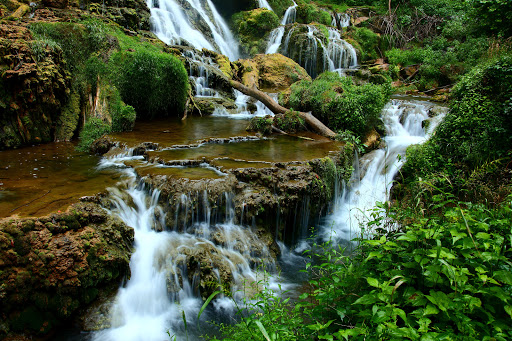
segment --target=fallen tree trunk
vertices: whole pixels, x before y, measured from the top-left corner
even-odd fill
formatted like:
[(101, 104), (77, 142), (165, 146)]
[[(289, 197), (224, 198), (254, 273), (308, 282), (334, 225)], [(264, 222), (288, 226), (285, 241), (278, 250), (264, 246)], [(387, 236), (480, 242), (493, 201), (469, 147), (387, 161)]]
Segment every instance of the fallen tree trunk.
[[(256, 88), (250, 88), (246, 86), (239, 82), (232, 80), (228, 80), (231, 86), (239, 91), (260, 101), (270, 110), (275, 114), (285, 114), (291, 110), (286, 108), (280, 105), (269, 96), (265, 93), (261, 91)], [(310, 113), (302, 112), (298, 112), (298, 114), (315, 132), (319, 134), (331, 138), (335, 138), (336, 134), (319, 120)]]

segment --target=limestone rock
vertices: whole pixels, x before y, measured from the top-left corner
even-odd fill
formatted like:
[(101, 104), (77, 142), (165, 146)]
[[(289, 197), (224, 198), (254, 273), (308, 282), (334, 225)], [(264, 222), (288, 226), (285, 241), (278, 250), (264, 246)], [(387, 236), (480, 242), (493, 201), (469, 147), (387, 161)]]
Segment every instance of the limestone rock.
[(60, 212), (36, 219), (14, 219), (8, 218), (0, 221), (0, 296), (2, 300), (0, 315), (4, 320), (8, 316), (9, 332), (23, 332), (44, 334), (67, 319), (79, 308), (89, 303), (96, 298), (100, 290), (109, 283), (119, 283), (120, 279), (130, 274), (129, 261), (134, 236), (133, 229), (128, 227), (118, 219), (110, 217), (105, 210), (90, 201), (73, 205), (65, 212)]

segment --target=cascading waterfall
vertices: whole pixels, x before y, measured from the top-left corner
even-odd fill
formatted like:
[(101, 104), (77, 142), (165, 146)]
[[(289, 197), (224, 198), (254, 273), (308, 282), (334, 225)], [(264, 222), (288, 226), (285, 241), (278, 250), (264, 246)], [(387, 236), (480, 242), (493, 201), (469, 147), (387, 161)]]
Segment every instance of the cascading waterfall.
[(268, 54), (277, 53), (282, 42), (282, 38), (283, 38), (285, 31), (285, 26), (281, 26), (271, 31), (269, 38), (269, 40), (265, 54)]
[(261, 8), (265, 8), (269, 10), (273, 11), (272, 7), (269, 4), (267, 0), (258, 0), (258, 7)]
[(277, 28), (272, 31), (269, 37), (269, 41), (267, 45), (266, 54), (277, 53), (281, 45), (282, 41), (285, 31), (285, 25), (293, 23), (296, 21), (296, 9), (298, 5), (293, 1), (294, 5), (290, 6), (286, 11), (281, 22), (281, 26)]
[(345, 187), (337, 197), (334, 207), (334, 213), (326, 218), (322, 232), (324, 240), (331, 240), (337, 242), (350, 240), (362, 234), (371, 235), (371, 231), (361, 231), (360, 224), (367, 222), (371, 212), (377, 202), (383, 202), (387, 201), (394, 177), (405, 161), (404, 155), (407, 147), (413, 144), (417, 144), (425, 142), (444, 115), (440, 114), (432, 119), (427, 132), (422, 128), (422, 122), (429, 118), (429, 105), (418, 102), (407, 102), (396, 100), (392, 100), (383, 111), (382, 118), (386, 128), (387, 136), (383, 139), (387, 147), (376, 150), (364, 156), (360, 162), (356, 157), (354, 171), (349, 186)]
[(234, 38), (226, 23), (218, 12), (211, 0), (202, 1), (200, 0), (184, 0), (185, 6), (180, 6), (178, 2), (174, 0), (148, 0), (148, 6), (151, 12), (151, 18), (152, 28), (155, 34), (163, 41), (168, 44), (175, 45), (189, 44), (199, 50), (203, 48), (219, 52), (227, 56), (231, 60), (237, 60), (239, 56), (238, 42)]
[(297, 10), (297, 6), (299, 6), (293, 0), (293, 5), (288, 8), (285, 13), (281, 22), (281, 25), (285, 25), (293, 23), (296, 21)]
[[(128, 225), (135, 229), (135, 251), (130, 261), (131, 277), (124, 287), (120, 288), (111, 311), (111, 328), (93, 334), (92, 339), (96, 341), (159, 341), (169, 339), (168, 332), (179, 340), (184, 339), (182, 315), (188, 316), (189, 334), (203, 301), (200, 295), (200, 266), (190, 270), (189, 261), (194, 258), (196, 263), (203, 254), (205, 262), (212, 262), (206, 268), (212, 268), (214, 282), (221, 283), (221, 273), (229, 272), (234, 299), (240, 299), (245, 283), (257, 283), (261, 278), (255, 268), (259, 266), (271, 272), (275, 272), (275, 264), (267, 247), (251, 229), (235, 224), (235, 213), (232, 194), (226, 193), (214, 205), (210, 205), (207, 192), (181, 194), (173, 212), (175, 219), (174, 226), (166, 227), (164, 211), (158, 206), (159, 190), (147, 190), (137, 180), (134, 170), (123, 165), (123, 161), (141, 158), (131, 156), (129, 153), (102, 160), (99, 168), (119, 167), (127, 179), (122, 188), (109, 188), (113, 207), (111, 213), (118, 216)], [(233, 298), (221, 297), (212, 303), (212, 309), (216, 309), (217, 313), (230, 313), (234, 306)], [(224, 211), (215, 208), (225, 207)]]
[[(333, 13), (332, 18), (331, 26), (336, 27), (342, 28), (349, 27), (350, 25), (350, 19), (351, 19), (350, 15), (349, 15), (345, 13)], [(338, 25), (339, 23), (339, 27)]]
[[(328, 28), (329, 36), (327, 46), (320, 37), (323, 33), (315, 26), (311, 25), (307, 25), (307, 34), (300, 33), (304, 37), (299, 44), (289, 44), (292, 38), (297, 29), (302, 29), (302, 26), (295, 26), (289, 29), (283, 44), (281, 42), (277, 48), (278, 43), (282, 38), (277, 31), (279, 28), (275, 30), (276, 35), (270, 40), (267, 48), (267, 52), (276, 52), (280, 49), (283, 54), (294, 59), (314, 78), (320, 71), (332, 71), (344, 75), (345, 70), (352, 69), (357, 67), (357, 53), (353, 46), (341, 38), (340, 32), (334, 28)], [(318, 61), (318, 51), (319, 47), (322, 51), (323, 59), (323, 65), (319, 68)]]
[(190, 64), (189, 71), (189, 78), (194, 85), (194, 92), (196, 97), (220, 97), (218, 93), (214, 88), (210, 88), (209, 79), (210, 74), (209, 69), (214, 64), (210, 57), (203, 56), (199, 55), (192, 50), (190, 50), (183, 53), (188, 59)]
[(339, 31), (333, 28), (329, 28), (329, 42), (327, 48), (323, 51), (327, 51), (327, 53), (324, 52), (324, 70), (337, 72), (343, 74), (344, 70), (357, 67), (357, 54), (355, 48), (344, 40), (342, 39)]

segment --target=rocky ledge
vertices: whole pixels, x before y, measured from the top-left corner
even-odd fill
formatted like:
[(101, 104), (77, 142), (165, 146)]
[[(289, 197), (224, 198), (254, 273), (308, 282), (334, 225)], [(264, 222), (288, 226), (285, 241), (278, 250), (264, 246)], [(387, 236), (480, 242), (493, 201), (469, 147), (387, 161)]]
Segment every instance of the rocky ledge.
[(8, 218), (0, 221), (0, 298), (2, 303), (0, 307), (0, 338), (15, 334), (45, 334), (71, 317), (74, 312), (95, 300), (100, 292), (110, 284), (115, 283), (117, 287), (121, 279), (130, 275), (129, 262), (134, 235), (133, 230), (118, 219), (112, 217), (96, 203), (88, 202), (81, 202), (72, 206), (65, 212), (60, 212), (36, 219), (24, 219)]

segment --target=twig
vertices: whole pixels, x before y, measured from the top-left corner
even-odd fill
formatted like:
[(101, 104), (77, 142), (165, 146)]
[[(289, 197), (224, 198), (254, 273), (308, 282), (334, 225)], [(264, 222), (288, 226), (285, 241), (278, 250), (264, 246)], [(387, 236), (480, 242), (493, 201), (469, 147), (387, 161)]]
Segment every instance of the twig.
[(23, 205), (17, 207), (11, 210), (9, 213), (11, 213), (17, 210), (22, 207), (27, 206), (34, 202), (34, 201), (38, 200), (42, 198), (51, 192), (51, 190), (48, 190), (46, 193), (39, 197), (34, 199), (31, 201)]

